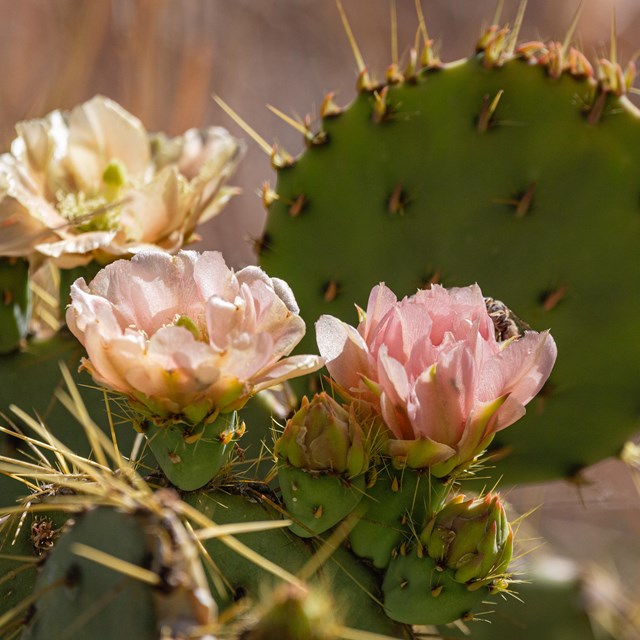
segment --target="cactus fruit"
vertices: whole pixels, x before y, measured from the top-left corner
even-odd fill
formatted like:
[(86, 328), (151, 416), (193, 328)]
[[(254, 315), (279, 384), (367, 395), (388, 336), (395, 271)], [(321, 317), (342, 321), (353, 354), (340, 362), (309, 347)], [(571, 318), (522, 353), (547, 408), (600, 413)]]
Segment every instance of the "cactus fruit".
[(625, 75), (614, 62), (601, 61), (597, 78), (583, 55), (567, 47), (529, 44), (516, 48), (516, 35), (492, 26), (479, 43), (477, 56), (446, 65), (434, 60), (428, 39), (421, 57), (416, 54), (404, 73), (391, 73), (379, 84), (361, 67), (358, 96), (347, 108), (338, 108), (328, 95), (316, 132), (299, 158), (279, 165), (275, 192), (265, 191), (269, 217), (260, 248), (260, 264), (271, 274), (286, 278), (296, 293), (306, 320), (312, 322), (325, 313), (350, 321), (353, 301), (363, 304), (371, 287), (382, 280), (401, 296), (436, 281), (451, 286), (477, 281), (485, 293), (501, 299), (536, 329), (552, 328), (561, 355), (552, 379), (521, 425), (496, 438), (497, 452), (510, 454), (496, 471), (511, 482), (573, 476), (583, 467), (618, 452), (638, 425), (636, 392), (640, 377), (640, 344), (636, 339), (636, 319), (640, 311), (640, 268), (634, 248), (640, 229), (636, 168), (640, 162), (640, 112), (624, 97), (633, 73)]
[(368, 468), (369, 458), (361, 428), (357, 420), (354, 407), (343, 408), (325, 392), (316, 395), (311, 401), (304, 397), (300, 408), (287, 423), (284, 433), (275, 444), (275, 455), (278, 459), (278, 478), (284, 502), (290, 516), (294, 520), (292, 531), (302, 537), (323, 533), (345, 518), (358, 504), (364, 495), (365, 485), (364, 475)]

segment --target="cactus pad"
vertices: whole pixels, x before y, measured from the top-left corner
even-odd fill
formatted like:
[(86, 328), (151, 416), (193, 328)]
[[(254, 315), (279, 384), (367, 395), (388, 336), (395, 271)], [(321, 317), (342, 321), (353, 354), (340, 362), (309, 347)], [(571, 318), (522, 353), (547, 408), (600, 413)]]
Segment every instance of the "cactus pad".
[(498, 467), (507, 482), (571, 476), (585, 466), (619, 452), (626, 438), (638, 427), (637, 387), (640, 382), (640, 344), (635, 323), (640, 311), (640, 262), (635, 258), (640, 229), (637, 168), (640, 164), (640, 124), (638, 111), (605, 78), (597, 83), (583, 67), (559, 74), (530, 56), (505, 54), (498, 62), (484, 51), (471, 59), (416, 71), (383, 85), (365, 87), (347, 109), (325, 108), (321, 133), (297, 160), (278, 169), (277, 194), (265, 198), (270, 210), (260, 253), (260, 264), (272, 275), (285, 278), (293, 288), (308, 324), (325, 312), (349, 322), (355, 320), (354, 302), (364, 307), (371, 287), (382, 281), (399, 294), (410, 294), (433, 281), (457, 287), (477, 281), (486, 295), (497, 297), (536, 330), (551, 328), (560, 354), (549, 384), (521, 422), (495, 440), (501, 451), (511, 453)]

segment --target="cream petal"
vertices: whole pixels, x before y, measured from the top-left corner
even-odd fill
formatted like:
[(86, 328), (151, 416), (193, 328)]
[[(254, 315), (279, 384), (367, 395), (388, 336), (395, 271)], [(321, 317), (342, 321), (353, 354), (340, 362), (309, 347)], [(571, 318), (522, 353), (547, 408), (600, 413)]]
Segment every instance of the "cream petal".
[(180, 184), (177, 171), (173, 165), (159, 172), (151, 181), (139, 188), (129, 190), (123, 195), (119, 223), (129, 242), (161, 242), (162, 238), (169, 236), (177, 229), (182, 229), (185, 223), (187, 213), (180, 205)]
[(0, 190), (15, 199), (24, 209), (29, 216), (34, 218), (50, 229), (63, 229), (69, 224), (45, 198), (41, 187), (28, 172), (24, 166), (17, 162), (15, 158), (9, 154), (2, 154), (0, 158)]
[(124, 164), (129, 175), (136, 178), (142, 178), (147, 170), (151, 161), (149, 144), (146, 132), (140, 121), (116, 103), (101, 96), (97, 96), (87, 102), (73, 109), (68, 116), (69, 135), (68, 142), (68, 170), (73, 176), (78, 188), (88, 193), (94, 193), (100, 190), (103, 172), (110, 161), (117, 159)]
[[(100, 231), (86, 232), (76, 235), (70, 235), (67, 238), (53, 242), (38, 243), (35, 247), (42, 254), (52, 258), (60, 258), (68, 254), (76, 254), (83, 256), (99, 249), (108, 247), (118, 232), (114, 231)], [(82, 264), (82, 258), (78, 259)]]
[(132, 387), (127, 376), (132, 366), (136, 366), (144, 356), (145, 342), (142, 336), (131, 333), (120, 336), (105, 336), (100, 323), (90, 323), (85, 329), (83, 343), (89, 357), (90, 369), (92, 375), (96, 381), (116, 391), (129, 394), (138, 388)]
[(236, 276), (231, 269), (227, 266), (222, 253), (215, 251), (208, 251), (200, 255), (194, 264), (194, 273), (193, 277), (198, 289), (201, 299), (206, 301), (213, 296), (217, 296), (224, 300), (233, 301), (239, 292), (239, 284)]
[(66, 311), (66, 321), (69, 328), (80, 341), (84, 342), (83, 336), (88, 327), (94, 325), (98, 326), (98, 330), (104, 341), (123, 335), (124, 325), (119, 311), (105, 298), (92, 294), (84, 279), (80, 278), (71, 285), (70, 293), (72, 300)]
[(27, 257), (33, 252), (34, 243), (56, 238), (55, 234), (36, 218), (31, 216), (28, 210), (16, 199), (5, 193), (4, 196), (0, 186), (0, 256)]
[(55, 138), (49, 134), (52, 126), (50, 119), (35, 119), (21, 122), (16, 125), (16, 130), (18, 137), (14, 143), (19, 141), (23, 144), (12, 144), (12, 154), (20, 159), (28, 165), (32, 173), (41, 174), (44, 178), (47, 168), (55, 153)]

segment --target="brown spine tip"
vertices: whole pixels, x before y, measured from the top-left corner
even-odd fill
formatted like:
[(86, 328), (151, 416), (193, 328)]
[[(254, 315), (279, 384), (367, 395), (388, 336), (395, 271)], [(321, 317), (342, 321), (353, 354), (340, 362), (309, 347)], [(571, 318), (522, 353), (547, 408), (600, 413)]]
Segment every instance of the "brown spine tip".
[(359, 73), (356, 83), (356, 88), (358, 92), (370, 92), (376, 89), (376, 83), (372, 81), (370, 76), (366, 67), (364, 67)]
[(272, 244), (272, 239), (269, 233), (265, 233), (259, 238), (255, 238), (253, 241), (253, 249), (255, 254), (259, 257), (263, 255), (268, 252), (271, 248)]
[(388, 86), (384, 86), (380, 91), (374, 91), (374, 108), (372, 116), (373, 122), (380, 123), (386, 120), (389, 117)]
[(288, 210), (289, 215), (292, 217), (296, 217), (300, 215), (304, 209), (307, 203), (306, 198), (304, 194), (299, 194), (291, 204)]
[(287, 152), (283, 149), (281, 149), (276, 145), (274, 144), (271, 151), (271, 162), (272, 166), (276, 169), (283, 169), (291, 166), (295, 163), (295, 159)]
[(434, 51), (433, 47), (434, 39), (427, 39), (425, 42), (420, 59), (421, 67), (425, 69), (438, 69), (442, 67), (442, 62), (439, 57)]
[(479, 132), (483, 133), (496, 124), (495, 115), (498, 105), (504, 93), (504, 90), (500, 89), (492, 99), (489, 94), (484, 94), (480, 112), (476, 120), (476, 127)]
[(487, 30), (478, 43), (477, 47), (477, 51), (483, 53), (484, 65), (489, 68), (501, 66), (509, 56), (510, 52), (511, 39), (509, 37), (509, 27), (504, 27), (500, 28), (494, 25)]
[(326, 302), (331, 302), (336, 299), (340, 291), (340, 286), (338, 282), (334, 280), (330, 280), (324, 285), (323, 290), (323, 297)]
[(314, 131), (312, 127), (311, 117), (308, 113), (304, 119), (303, 124), (305, 131), (304, 137), (307, 147), (318, 146), (325, 144), (328, 140), (328, 135), (324, 130)]
[(412, 47), (409, 52), (409, 59), (405, 68), (404, 72), (404, 76), (407, 82), (415, 82), (417, 78), (417, 74), (419, 65), (418, 54), (416, 49)]
[(442, 281), (442, 270), (438, 268), (433, 271), (427, 275), (420, 279), (419, 288), (424, 289), (428, 289), (434, 284), (440, 284)]
[(404, 78), (403, 74), (399, 70), (397, 63), (393, 63), (388, 66), (386, 72), (385, 77), (388, 84), (393, 85), (401, 84), (404, 82)]
[(388, 200), (387, 209), (390, 214), (394, 214), (403, 215), (408, 202), (408, 198), (405, 191), (404, 191), (402, 183), (398, 183)]
[(568, 285), (563, 285), (545, 292), (541, 296), (541, 302), (542, 308), (546, 311), (550, 311), (557, 307), (557, 306), (565, 297), (568, 291)]
[(266, 181), (262, 184), (261, 191), (261, 197), (264, 208), (267, 209), (279, 198), (278, 194), (272, 189), (270, 183)]
[(530, 211), (533, 200), (533, 196), (536, 188), (536, 183), (532, 182), (524, 191), (521, 196), (517, 199), (517, 203), (515, 206), (515, 216), (518, 218), (522, 218)]
[(320, 117), (325, 118), (335, 117), (339, 115), (343, 112), (343, 109), (336, 104), (334, 100), (334, 93), (330, 91), (325, 97), (321, 105), (320, 110)]

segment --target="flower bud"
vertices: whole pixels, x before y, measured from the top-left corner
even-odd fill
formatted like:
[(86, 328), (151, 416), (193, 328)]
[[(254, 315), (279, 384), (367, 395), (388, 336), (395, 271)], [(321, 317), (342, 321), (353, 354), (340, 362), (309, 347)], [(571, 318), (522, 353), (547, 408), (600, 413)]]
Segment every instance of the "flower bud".
[(352, 512), (361, 500), (365, 491), (365, 473), (368, 468), (369, 456), (353, 404), (348, 410), (339, 405), (331, 396), (323, 392), (315, 395), (311, 401), (304, 397), (300, 408), (288, 422), (283, 435), (275, 444), (275, 454), (278, 459), (278, 478), (287, 512), (293, 521), (291, 529), (296, 535), (307, 537), (324, 533)]
[(513, 533), (509, 524), (500, 497), (496, 494), (490, 493), (483, 497), (468, 499), (462, 495), (456, 496), (431, 520), (421, 535), (421, 541), (425, 546), (430, 557), (438, 562), (442, 569), (447, 568), (452, 570), (454, 580), (461, 583), (485, 583), (496, 576), (504, 573), (512, 557), (513, 545)]
[(325, 392), (315, 395), (311, 401), (303, 397), (300, 408), (288, 422), (284, 434), (276, 444), (276, 456), (287, 461), (291, 466), (308, 471), (328, 471), (338, 474), (343, 474), (351, 478), (358, 476), (365, 472), (368, 466), (368, 455), (363, 441), (362, 430), (356, 419), (353, 405), (347, 411)]

